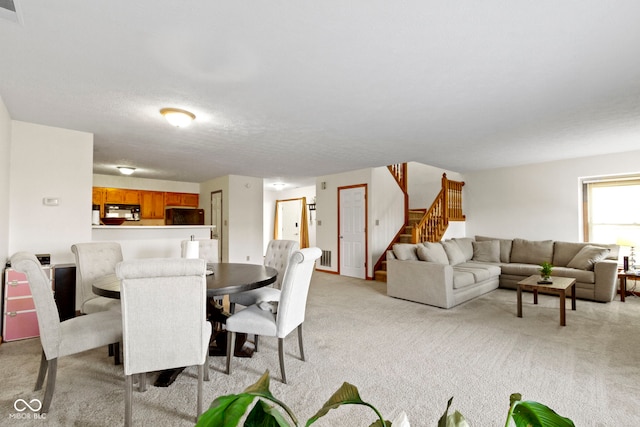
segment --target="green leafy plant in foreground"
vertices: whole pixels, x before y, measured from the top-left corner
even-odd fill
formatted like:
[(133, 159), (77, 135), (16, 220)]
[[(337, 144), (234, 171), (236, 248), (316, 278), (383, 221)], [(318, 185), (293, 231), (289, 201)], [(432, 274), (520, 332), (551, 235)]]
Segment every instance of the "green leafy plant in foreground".
[(539, 270), (542, 278), (544, 279), (548, 279), (551, 275), (553, 269), (553, 265), (550, 263), (545, 261), (541, 263), (541, 267)]
[[(286, 404), (273, 396), (269, 389), (270, 378), (267, 370), (256, 383), (250, 386), (241, 393), (222, 396), (215, 399), (208, 410), (199, 418), (196, 427), (237, 427), (253, 401), (259, 399), (248, 414), (244, 422), (243, 427), (283, 427), (300, 426), (293, 412)], [(536, 402), (528, 401), (521, 401), (521, 394), (512, 394), (510, 398), (510, 406), (505, 427), (509, 426), (512, 419), (517, 427), (574, 427), (573, 422), (567, 418), (562, 417), (546, 406)], [(305, 426), (309, 426), (332, 410), (346, 404), (354, 404), (367, 406), (375, 412), (377, 419), (370, 427), (410, 427), (406, 416), (403, 412), (397, 419), (392, 422), (385, 420), (376, 408), (360, 398), (357, 388), (346, 381), (329, 399), (316, 414), (307, 421)], [(438, 423), (438, 427), (469, 427), (468, 423), (458, 411), (448, 414), (453, 398), (448, 401), (447, 408)], [(293, 424), (289, 423), (285, 417), (274, 406), (270, 406), (269, 402), (281, 407), (286, 413)]]

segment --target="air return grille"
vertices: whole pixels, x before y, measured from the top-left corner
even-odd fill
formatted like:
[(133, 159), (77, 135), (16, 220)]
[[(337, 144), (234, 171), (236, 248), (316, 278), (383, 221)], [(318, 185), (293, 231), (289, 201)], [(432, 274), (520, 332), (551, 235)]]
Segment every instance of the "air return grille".
[(327, 250), (322, 250), (322, 254), (320, 260), (320, 265), (330, 267), (331, 265), (331, 251)]

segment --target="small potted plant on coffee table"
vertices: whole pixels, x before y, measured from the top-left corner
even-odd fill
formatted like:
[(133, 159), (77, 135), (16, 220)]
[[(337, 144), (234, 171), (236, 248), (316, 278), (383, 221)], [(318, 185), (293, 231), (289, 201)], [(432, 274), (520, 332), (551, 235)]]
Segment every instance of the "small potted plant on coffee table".
[(550, 277), (553, 269), (553, 265), (550, 263), (545, 261), (541, 263), (541, 267), (539, 271), (540, 271), (541, 279), (538, 283), (539, 284), (551, 284), (552, 282), (551, 277)]

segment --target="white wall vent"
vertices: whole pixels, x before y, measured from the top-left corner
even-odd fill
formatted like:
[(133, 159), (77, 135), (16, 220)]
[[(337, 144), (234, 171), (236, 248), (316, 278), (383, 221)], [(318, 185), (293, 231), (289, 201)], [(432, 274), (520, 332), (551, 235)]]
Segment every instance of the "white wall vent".
[(322, 250), (321, 258), (320, 261), (320, 265), (330, 267), (331, 265), (331, 251), (327, 250)]
[(21, 9), (19, 4), (19, 0), (0, 0), (0, 18), (6, 19), (10, 21), (18, 23), (22, 25), (23, 23)]

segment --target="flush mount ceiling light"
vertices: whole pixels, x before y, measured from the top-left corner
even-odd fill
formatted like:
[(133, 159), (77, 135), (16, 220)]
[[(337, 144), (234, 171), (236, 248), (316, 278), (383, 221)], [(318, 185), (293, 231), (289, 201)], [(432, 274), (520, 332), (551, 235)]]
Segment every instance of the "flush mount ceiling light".
[(285, 183), (279, 182), (278, 183), (274, 183), (272, 184), (275, 188), (275, 189), (279, 191), (283, 189), (286, 185)]
[(136, 168), (129, 167), (125, 167), (119, 166), (117, 167), (121, 174), (126, 175), (130, 175), (134, 173), (135, 169)]
[(195, 118), (194, 114), (188, 111), (175, 108), (164, 108), (159, 111), (171, 125), (178, 127), (185, 127), (189, 125)]

